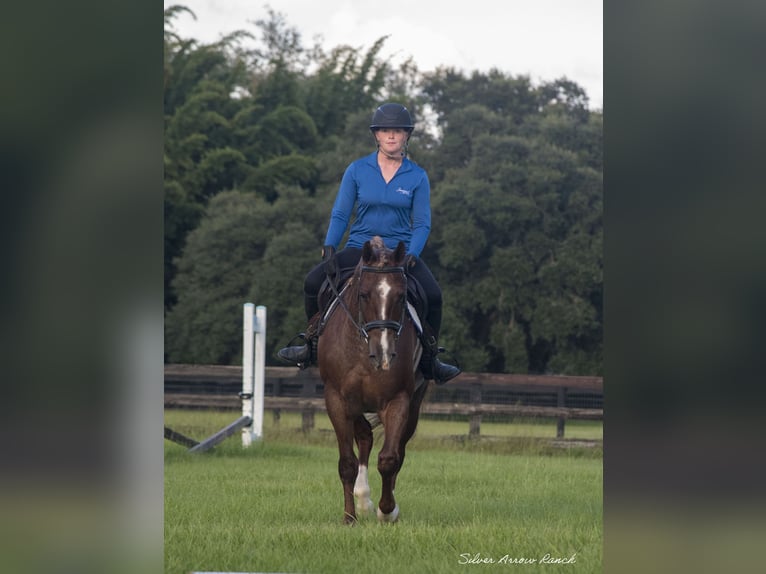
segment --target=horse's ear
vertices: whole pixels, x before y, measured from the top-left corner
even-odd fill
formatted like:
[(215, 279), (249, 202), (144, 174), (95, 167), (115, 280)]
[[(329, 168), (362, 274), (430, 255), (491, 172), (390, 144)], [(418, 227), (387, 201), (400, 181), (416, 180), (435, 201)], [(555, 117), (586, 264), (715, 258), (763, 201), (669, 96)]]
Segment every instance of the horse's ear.
[(395, 265), (400, 265), (404, 258), (406, 254), (406, 247), (404, 243), (400, 240), (394, 253), (394, 257)]
[(374, 252), (370, 241), (366, 241), (363, 246), (363, 251), (362, 256), (364, 263), (368, 263), (372, 260)]

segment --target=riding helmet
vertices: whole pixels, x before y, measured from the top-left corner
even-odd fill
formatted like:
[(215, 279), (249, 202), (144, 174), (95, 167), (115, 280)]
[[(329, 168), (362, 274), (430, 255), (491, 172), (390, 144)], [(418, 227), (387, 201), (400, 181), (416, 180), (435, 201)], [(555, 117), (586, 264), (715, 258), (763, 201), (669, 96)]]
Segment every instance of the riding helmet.
[(375, 110), (370, 127), (370, 131), (382, 128), (401, 128), (413, 132), (414, 125), (410, 114), (406, 107), (397, 103), (387, 103), (380, 106)]

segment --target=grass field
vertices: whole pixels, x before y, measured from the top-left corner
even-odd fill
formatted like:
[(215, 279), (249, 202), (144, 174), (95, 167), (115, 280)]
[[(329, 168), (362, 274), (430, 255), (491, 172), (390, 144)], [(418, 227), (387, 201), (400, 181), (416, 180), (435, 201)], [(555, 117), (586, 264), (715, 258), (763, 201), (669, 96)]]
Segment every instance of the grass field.
[[(300, 418), (283, 415), (277, 428), (268, 414), (264, 423), (264, 440), (245, 450), (235, 435), (206, 454), (189, 455), (184, 447), (165, 440), (165, 573), (176, 574), (198, 571), (382, 574), (515, 571), (533, 572), (564, 570), (570, 573), (594, 573), (602, 571), (602, 460), (600, 448), (551, 448), (548, 439), (555, 436), (555, 423), (482, 424), (482, 439), (466, 440), (467, 422), (423, 420), (407, 451), (407, 458), (397, 484), (397, 499), (402, 512), (396, 525), (381, 525), (373, 518), (363, 519), (354, 527), (342, 526), (342, 492), (337, 473), (337, 451), (326, 415), (317, 414), (315, 430), (305, 435), (299, 431)], [(199, 441), (236, 419), (239, 414), (204, 411), (166, 411), (166, 425)], [(568, 438), (601, 439), (602, 424), (591, 422), (566, 423)], [(370, 479), (374, 499), (380, 495), (380, 476), (372, 466)], [(381, 442), (378, 431), (373, 461)]]

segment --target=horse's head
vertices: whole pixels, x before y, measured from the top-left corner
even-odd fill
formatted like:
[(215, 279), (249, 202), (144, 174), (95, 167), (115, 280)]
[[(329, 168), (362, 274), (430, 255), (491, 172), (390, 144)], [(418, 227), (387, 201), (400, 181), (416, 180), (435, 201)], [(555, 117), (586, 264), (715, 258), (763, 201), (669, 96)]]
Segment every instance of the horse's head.
[(369, 347), (369, 357), (375, 367), (387, 371), (396, 355), (396, 344), (404, 322), (406, 310), (407, 281), (403, 266), (406, 250), (404, 243), (400, 241), (395, 250), (388, 249), (380, 237), (377, 236), (364, 244), (362, 256), (358, 268), (358, 294), (359, 324), (367, 336)]

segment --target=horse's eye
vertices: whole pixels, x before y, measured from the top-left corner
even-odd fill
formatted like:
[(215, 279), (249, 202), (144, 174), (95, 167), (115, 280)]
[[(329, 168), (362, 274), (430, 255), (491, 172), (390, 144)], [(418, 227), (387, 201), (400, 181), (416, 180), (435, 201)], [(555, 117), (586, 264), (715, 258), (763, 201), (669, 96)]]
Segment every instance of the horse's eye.
[(370, 295), (369, 292), (362, 292), (360, 291), (359, 295), (361, 299), (366, 300), (364, 301), (369, 300)]

